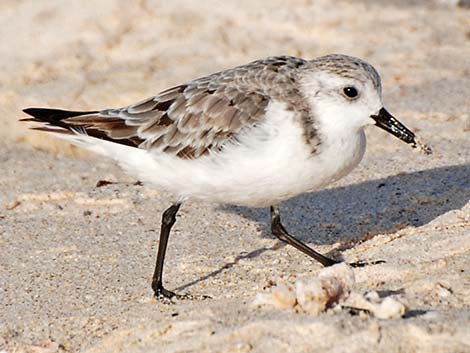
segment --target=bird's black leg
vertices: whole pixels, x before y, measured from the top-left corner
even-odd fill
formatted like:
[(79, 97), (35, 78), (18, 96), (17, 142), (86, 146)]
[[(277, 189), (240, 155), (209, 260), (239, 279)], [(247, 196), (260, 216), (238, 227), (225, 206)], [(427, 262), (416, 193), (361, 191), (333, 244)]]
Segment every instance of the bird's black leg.
[(317, 252), (302, 242), (290, 235), (284, 227), (281, 222), (279, 209), (275, 206), (270, 206), (271, 216), (271, 230), (273, 234), (280, 240), (287, 243), (292, 246), (319, 262), (324, 266), (330, 266), (339, 263), (338, 261), (329, 258)]
[(172, 226), (173, 226), (176, 220), (176, 215), (181, 205), (180, 203), (176, 203), (164, 211), (162, 218), (159, 246), (158, 248), (156, 264), (152, 280), (152, 288), (154, 291), (155, 295), (158, 299), (171, 298), (177, 295), (176, 294), (164, 288), (163, 285), (162, 278), (164, 261), (168, 240)]
[[(327, 257), (317, 252), (302, 242), (290, 235), (284, 227), (281, 222), (279, 209), (275, 206), (270, 206), (271, 214), (271, 229), (273, 234), (279, 239), (289, 244), (319, 262), (326, 267), (339, 263), (341, 262)], [(375, 260), (377, 261), (363, 262), (359, 262), (349, 263), (350, 266), (355, 267), (363, 267), (369, 265), (374, 265), (386, 262), (382, 260)]]

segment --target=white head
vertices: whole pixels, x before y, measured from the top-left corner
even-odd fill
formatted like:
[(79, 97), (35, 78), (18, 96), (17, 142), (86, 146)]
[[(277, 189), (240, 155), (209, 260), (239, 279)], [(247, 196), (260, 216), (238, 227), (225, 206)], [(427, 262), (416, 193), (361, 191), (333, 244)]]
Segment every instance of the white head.
[(338, 132), (351, 131), (360, 132), (365, 126), (374, 124), (393, 134), (408, 143), (416, 144), (414, 134), (385, 110), (382, 101), (382, 90), (380, 76), (372, 65), (360, 59), (344, 55), (333, 54), (321, 57), (310, 61), (309, 66), (305, 71), (302, 82), (304, 93), (311, 103), (311, 107), (320, 127), (326, 130)]

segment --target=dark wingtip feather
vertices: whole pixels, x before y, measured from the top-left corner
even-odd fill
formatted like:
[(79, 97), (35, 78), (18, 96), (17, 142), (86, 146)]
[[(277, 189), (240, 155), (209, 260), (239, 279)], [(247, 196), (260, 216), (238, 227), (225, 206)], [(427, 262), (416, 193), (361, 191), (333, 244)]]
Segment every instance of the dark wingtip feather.
[[(27, 108), (22, 111), (31, 116), (27, 118), (21, 119), (21, 121), (43, 123), (43, 126), (31, 128), (34, 130), (55, 133), (69, 134), (70, 133), (78, 134), (83, 132), (92, 137), (134, 147), (139, 146), (143, 141), (137, 136), (132, 136), (128, 138), (115, 138), (111, 137), (103, 126), (98, 125), (105, 122), (104, 118), (97, 115), (92, 116), (100, 111), (69, 111), (57, 109), (43, 108)], [(90, 120), (85, 119), (84, 121), (67, 121), (68, 118), (77, 117), (83, 115), (89, 115)], [(112, 131), (113, 126), (118, 122), (117, 118), (109, 118), (109, 127)], [(120, 128), (125, 127), (125, 120), (120, 120), (121, 125)]]
[(41, 121), (51, 123), (53, 124), (59, 122), (64, 119), (68, 118), (82, 115), (98, 113), (97, 111), (69, 111), (57, 109), (43, 108), (27, 108), (22, 110), (23, 112), (33, 117), (33, 119), (29, 118), (21, 120), (26, 121)]
[[(72, 130), (71, 125), (64, 121), (65, 119), (77, 116), (91, 114), (98, 112), (88, 112), (69, 111), (57, 109), (43, 108), (27, 108), (22, 111), (32, 117), (21, 119), (19, 120), (25, 122), (30, 122), (43, 123), (43, 126), (37, 127), (33, 127), (30, 129), (34, 130), (58, 133), (70, 133)], [(61, 128), (65, 130), (62, 130), (56, 128)]]
[(44, 110), (48, 110), (49, 109), (41, 108), (26, 108), (22, 110), (25, 113), (34, 117), (41, 115)]

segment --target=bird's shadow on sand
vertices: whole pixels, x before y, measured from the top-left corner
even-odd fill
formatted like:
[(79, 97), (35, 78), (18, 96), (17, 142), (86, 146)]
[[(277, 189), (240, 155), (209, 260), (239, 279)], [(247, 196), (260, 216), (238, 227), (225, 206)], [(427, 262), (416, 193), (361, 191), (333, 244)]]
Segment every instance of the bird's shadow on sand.
[[(470, 165), (456, 165), (397, 175), (347, 186), (329, 189), (301, 196), (283, 203), (281, 207), (282, 220), (289, 232), (305, 242), (317, 244), (348, 243), (369, 239), (375, 235), (391, 233), (408, 226), (420, 227), (449, 211), (462, 208), (470, 198)], [(270, 237), (268, 210), (230, 206), (221, 206), (223, 211), (236, 213), (265, 225), (264, 235)]]
[[(399, 229), (409, 226), (423, 226), (448, 211), (462, 208), (470, 198), (470, 165), (456, 165), (391, 176), (384, 178), (347, 186), (329, 189), (306, 195), (284, 202), (281, 212), (284, 223), (291, 234), (308, 243), (321, 244), (340, 243), (334, 252), (352, 248), (356, 243), (369, 239), (378, 234), (394, 233)], [(265, 226), (263, 236), (272, 237), (269, 227), (269, 210), (230, 206), (221, 206), (222, 211), (240, 214)], [(235, 260), (204, 276), (178, 288), (182, 290), (216, 275), (234, 266), (242, 259), (257, 257), (266, 251), (271, 251), (280, 248), (278, 244), (271, 247), (263, 247), (237, 256)]]
[[(284, 203), (281, 212), (285, 224), (290, 233), (307, 243), (322, 244), (341, 243), (334, 252), (352, 248), (356, 243), (369, 239), (378, 234), (394, 233), (399, 229), (409, 226), (420, 227), (449, 211), (462, 208), (470, 198), (470, 165), (457, 165), (426, 170), (405, 174), (400, 174), (352, 185), (325, 190), (295, 198)], [(273, 237), (269, 229), (269, 210), (231, 206), (221, 206), (222, 211), (240, 214), (265, 226), (264, 236)], [(239, 255), (232, 261), (204, 276), (178, 288), (182, 290), (207, 279), (213, 277), (234, 266), (242, 259), (257, 257), (266, 251), (278, 250), (279, 244), (271, 247), (264, 247)]]

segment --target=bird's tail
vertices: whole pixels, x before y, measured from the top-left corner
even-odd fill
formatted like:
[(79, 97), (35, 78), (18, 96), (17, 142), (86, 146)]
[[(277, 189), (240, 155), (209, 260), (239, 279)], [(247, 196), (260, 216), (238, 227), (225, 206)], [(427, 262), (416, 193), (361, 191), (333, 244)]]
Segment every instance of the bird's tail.
[(105, 114), (104, 111), (69, 111), (57, 109), (41, 108), (27, 108), (22, 111), (32, 117), (30, 118), (21, 119), (21, 121), (36, 122), (41, 123), (41, 126), (32, 127), (33, 130), (43, 131), (55, 134), (59, 137), (67, 139), (71, 142), (78, 139), (72, 137), (84, 135), (97, 139), (103, 140), (133, 147), (138, 147), (142, 141), (136, 134), (137, 127), (127, 125), (125, 120), (119, 116)]
[(95, 114), (99, 111), (69, 111), (57, 109), (41, 108), (28, 108), (23, 110), (23, 112), (33, 117), (29, 118), (20, 119), (20, 121), (33, 122), (39, 122), (43, 125), (30, 128), (36, 130), (57, 133), (67, 133), (65, 134), (77, 133), (77, 127), (67, 122), (66, 119), (74, 117)]

